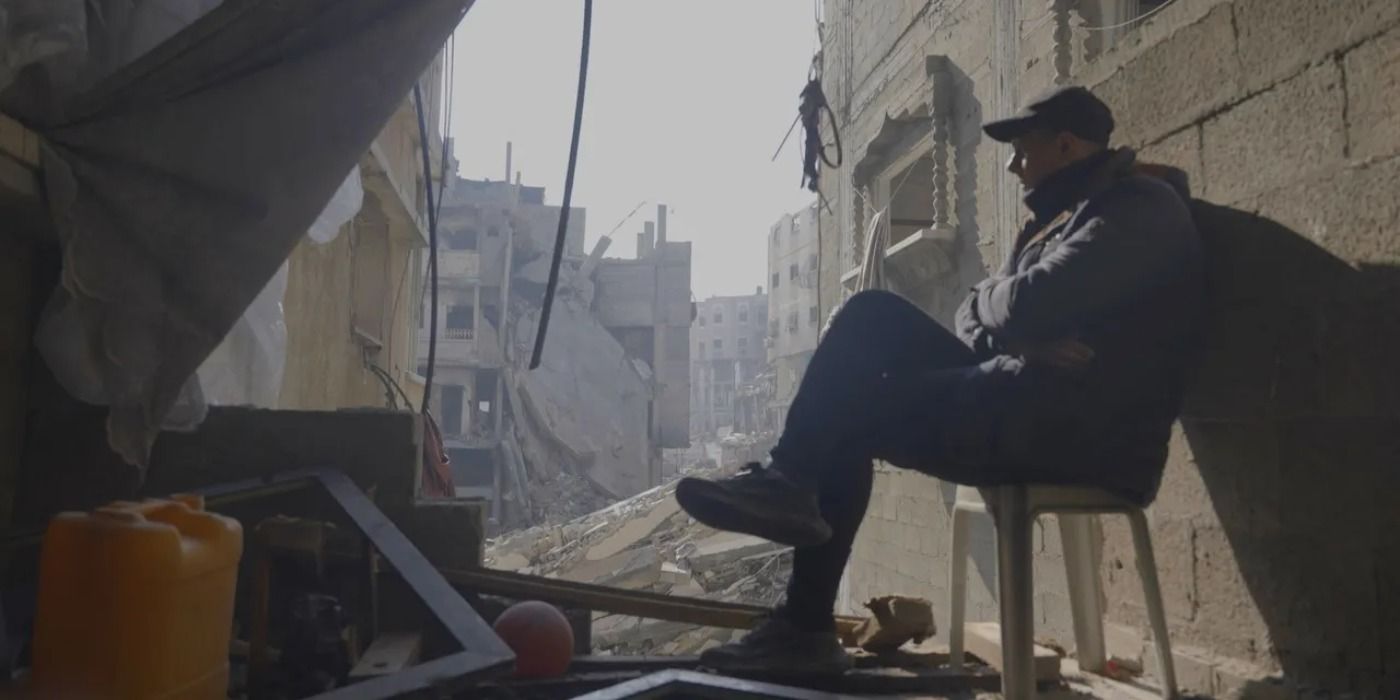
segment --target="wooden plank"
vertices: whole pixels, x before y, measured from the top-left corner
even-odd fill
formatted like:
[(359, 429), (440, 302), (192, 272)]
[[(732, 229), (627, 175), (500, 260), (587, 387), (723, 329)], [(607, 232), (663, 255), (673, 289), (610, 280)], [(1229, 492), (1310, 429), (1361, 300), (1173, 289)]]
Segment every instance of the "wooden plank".
[[(999, 623), (983, 622), (981, 623), (966, 623), (965, 628), (965, 652), (978, 658), (999, 672), (1003, 670), (1003, 659)], [(1060, 680), (1060, 656), (1053, 650), (1037, 644), (1034, 648), (1034, 660), (1035, 678), (1037, 682), (1051, 682)]]
[[(755, 606), (629, 590), (486, 569), (440, 569), (443, 576), (456, 587), (479, 593), (506, 597), (518, 600), (535, 599), (582, 609), (654, 619), (733, 629), (751, 629), (764, 617), (771, 613), (771, 609)], [(837, 616), (838, 633), (848, 635), (862, 622), (863, 618)]]
[(392, 633), (379, 636), (364, 653), (349, 674), (349, 679), (358, 680), (399, 672), (417, 663), (420, 657), (422, 644), (421, 635), (414, 633)]

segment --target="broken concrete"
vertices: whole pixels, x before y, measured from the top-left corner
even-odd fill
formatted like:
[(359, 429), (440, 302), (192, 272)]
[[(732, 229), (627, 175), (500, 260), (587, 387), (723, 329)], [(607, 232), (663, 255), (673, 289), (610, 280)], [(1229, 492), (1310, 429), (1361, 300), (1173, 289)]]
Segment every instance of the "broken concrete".
[(527, 369), (541, 312), (536, 304), (518, 297), (511, 300), (514, 335), (508, 351), (507, 375), (514, 412), (515, 431), (527, 466), (545, 476), (563, 466), (566, 470), (581, 475), (614, 497), (628, 497), (649, 486), (651, 453), (648, 416), (651, 388), (614, 336), (597, 321), (586, 304), (564, 286), (554, 304), (548, 332), (549, 343), (538, 369)]
[(858, 644), (864, 650), (874, 652), (891, 652), (911, 641), (920, 643), (937, 633), (932, 607), (928, 600), (903, 596), (882, 596), (864, 604), (874, 615), (857, 629)]
[(731, 533), (720, 533), (698, 543), (693, 551), (684, 558), (695, 571), (710, 571), (724, 564), (747, 558), (751, 556), (769, 554), (785, 549), (784, 546), (754, 536)]
[[(537, 527), (503, 536), (487, 544), (486, 566), (630, 589), (767, 606), (775, 605), (792, 566), (790, 549), (751, 537), (717, 532), (692, 520), (678, 508), (672, 482), (560, 525)], [(653, 621), (611, 614), (594, 619), (594, 647), (599, 653), (642, 653), (693, 654), (734, 638), (731, 630), (704, 628), (688, 624)], [(679, 473), (712, 476), (717, 472), (682, 468)], [(696, 557), (710, 569), (696, 569), (694, 562)]]
[(641, 589), (649, 587), (660, 579), (661, 571), (661, 561), (656, 551), (648, 548), (625, 552), (600, 560), (585, 560), (560, 576), (567, 580), (589, 583), (595, 583), (633, 589)]
[(626, 522), (621, 528), (599, 544), (588, 551), (586, 558), (593, 560), (604, 559), (635, 545), (640, 541), (651, 536), (658, 528), (681, 510), (678, 503), (673, 497), (664, 500), (650, 511), (640, 518)]

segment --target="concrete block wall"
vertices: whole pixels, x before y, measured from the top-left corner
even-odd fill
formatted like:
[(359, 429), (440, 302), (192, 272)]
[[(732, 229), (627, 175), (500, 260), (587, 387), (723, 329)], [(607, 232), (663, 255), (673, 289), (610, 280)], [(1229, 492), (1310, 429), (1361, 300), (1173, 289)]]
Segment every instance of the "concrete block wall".
[[(1400, 383), (1392, 359), (1400, 356), (1400, 88), (1400, 4), (1392, 0), (1178, 0), (1090, 61), (1076, 44), (1072, 80), (1091, 87), (1116, 110), (1119, 142), (1138, 148), (1144, 159), (1178, 165), (1191, 176), (1208, 257), (1213, 310), (1186, 409), (1174, 436), (1161, 492), (1150, 513), (1181, 680), (1188, 690), (1227, 696), (1294, 696), (1304, 691), (1362, 697), (1400, 697), (1400, 516), (1389, 501), (1400, 481)], [(997, 174), (1007, 153), (975, 135), (975, 125), (1011, 109), (1000, 86), (1011, 80), (1020, 97), (1041, 91), (1054, 81), (1054, 22), (1041, 0), (858, 3), (826, 1), (825, 78), (851, 164), (878, 131), (883, 119), (929, 103), (924, 57), (945, 55), (966, 80), (967, 96), (954, 119), (973, 161), (957, 204), (972, 215), (958, 218), (974, 253), (958, 260), (974, 278), (1001, 260), (1010, 218), (1001, 212), (1016, 195)], [(948, 516), (953, 488), (929, 477), (880, 466), (876, 490), (847, 578), (847, 605), (887, 592), (930, 596), (946, 621)], [(1120, 633), (1139, 640), (1135, 652), (1155, 671), (1129, 536), (1123, 522), (1103, 520), (1102, 571), (1110, 619)], [(1037, 635), (1073, 647), (1057, 528), (1049, 517), (1036, 535)], [(856, 221), (849, 172), (827, 172), (824, 183), (836, 212), (823, 215), (823, 316), (841, 300), (837, 279)], [(973, 537), (970, 619), (994, 619), (995, 561), (989, 526)], [(935, 285), (914, 300), (938, 316), (949, 289)], [(1011, 48), (998, 33), (1009, 11), (1018, 30)]]

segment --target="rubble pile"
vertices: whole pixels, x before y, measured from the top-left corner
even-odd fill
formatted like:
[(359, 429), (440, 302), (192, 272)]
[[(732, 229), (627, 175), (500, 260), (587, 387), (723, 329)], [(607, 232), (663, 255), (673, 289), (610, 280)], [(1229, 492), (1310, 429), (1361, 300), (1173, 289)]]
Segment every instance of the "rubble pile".
[[(675, 481), (568, 522), (525, 529), (488, 542), (486, 565), (491, 568), (642, 591), (768, 606), (777, 603), (791, 569), (791, 549), (755, 537), (715, 531), (693, 520), (681, 510), (674, 497)], [(618, 615), (599, 614), (594, 620), (593, 639), (595, 653), (692, 655), (732, 639), (735, 631)], [(693, 466), (681, 472), (713, 477), (718, 470)]]
[(555, 525), (562, 524), (604, 508), (617, 500), (612, 496), (604, 492), (586, 478), (567, 472), (562, 472), (552, 477), (530, 483), (530, 522), (541, 525)]
[(751, 462), (757, 462), (761, 463), (767, 460), (769, 453), (776, 443), (776, 434), (771, 432), (761, 432), (757, 433), (732, 433), (722, 438), (719, 443), (721, 456), (719, 461), (723, 467), (732, 469)]

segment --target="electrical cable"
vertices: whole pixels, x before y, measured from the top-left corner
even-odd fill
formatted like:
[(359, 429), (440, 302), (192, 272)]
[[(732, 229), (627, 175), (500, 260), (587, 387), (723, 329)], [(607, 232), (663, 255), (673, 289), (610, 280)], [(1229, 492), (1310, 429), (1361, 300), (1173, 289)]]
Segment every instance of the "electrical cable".
[(421, 87), (418, 82), (414, 83), (413, 94), (420, 137), (420, 148), (423, 168), (426, 208), (428, 216), (429, 251), (430, 303), (431, 314), (429, 322), (429, 332), (427, 364), (424, 377), (424, 390), (420, 412), (427, 415), (432, 393), (436, 354), (439, 279), (438, 274), (438, 244), (437, 215), (438, 211), (432, 184), (432, 172), (427, 129)]
[(386, 392), (386, 396), (389, 400), (390, 408), (397, 409), (397, 399), (393, 396), (395, 391), (403, 400), (405, 405), (411, 410), (412, 406), (412, 402), (401, 386), (392, 377), (387, 371), (375, 364), (371, 363), (366, 365), (381, 381), (385, 386)]
[(441, 133), (442, 139), (442, 153), (440, 165), (439, 194), (437, 204), (437, 217), (441, 218), (441, 211), (445, 198), (444, 194), (447, 187), (447, 172), (448, 163), (451, 157), (450, 148), (450, 133), (455, 93), (454, 85), (455, 81), (455, 31), (449, 38), (445, 52), (444, 83), (443, 91), (444, 101)]
[(584, 0), (584, 9), (578, 81), (570, 150), (566, 174), (558, 228), (549, 275), (529, 369), (533, 370), (539, 367), (558, 282), (566, 236), (575, 176), (580, 137), (587, 77), (591, 31), (593, 0)]
[(647, 204), (648, 200), (644, 200), (640, 202), (605, 235), (609, 237), (624, 225), (627, 221), (631, 219), (641, 207)]
[(1161, 5), (1130, 20), (1113, 25), (1101, 26), (1083, 26), (1079, 28), (1085, 31), (1108, 31), (1123, 28), (1145, 20), (1164, 10), (1174, 4), (1177, 0), (1168, 0)]

